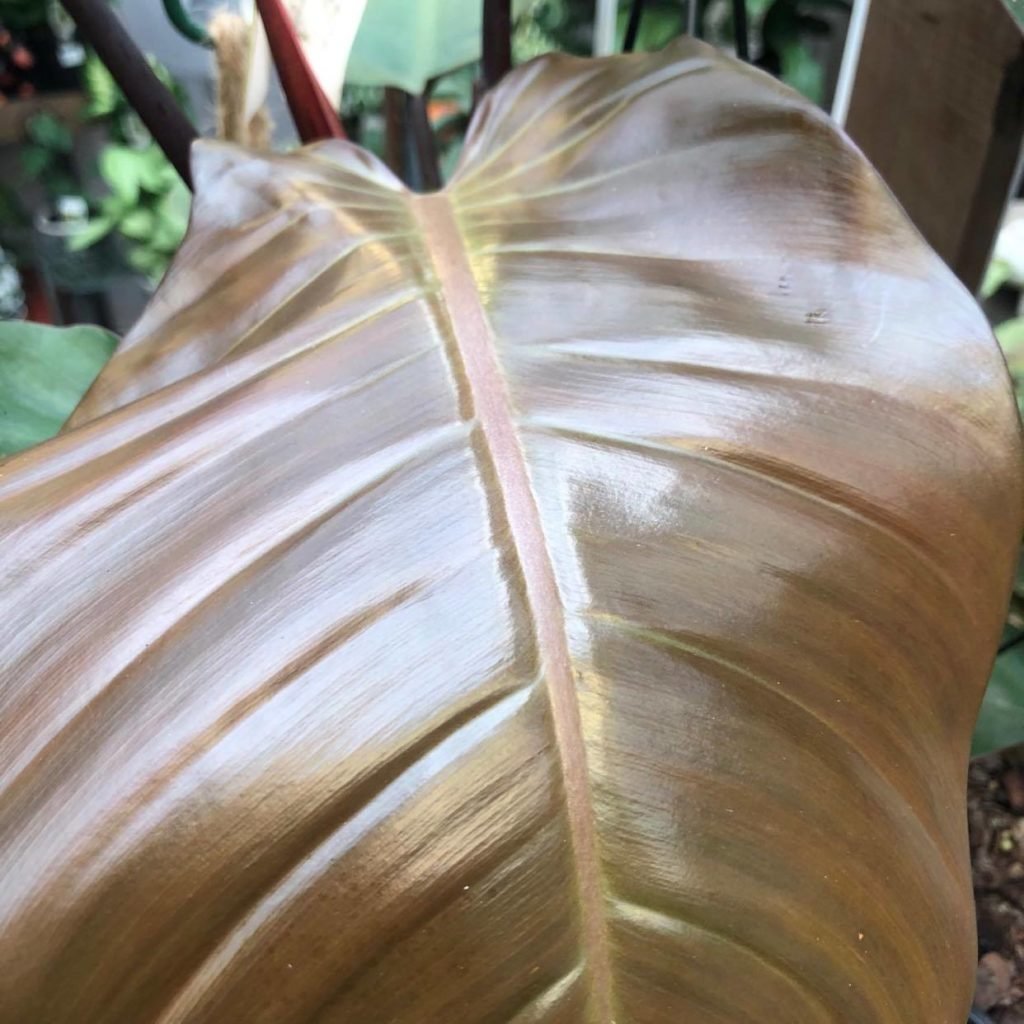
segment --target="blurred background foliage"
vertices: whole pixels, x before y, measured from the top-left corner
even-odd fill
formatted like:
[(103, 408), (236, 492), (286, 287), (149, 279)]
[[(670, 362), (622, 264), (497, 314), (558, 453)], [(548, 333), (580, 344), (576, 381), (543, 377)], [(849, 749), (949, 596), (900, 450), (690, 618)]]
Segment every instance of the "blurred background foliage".
[[(850, 0), (747, 0), (752, 63), (786, 82), (819, 105), (828, 107), (838, 71), (851, 5)], [(534, 0), (521, 6), (513, 28), (512, 47), (514, 63), (521, 63), (547, 52), (557, 51), (583, 56), (593, 53), (595, 0)], [(442, 177), (447, 180), (455, 166), (472, 109), (478, 68), (475, 63), (453, 69), (430, 83), (427, 107), (430, 121), (435, 130)], [(344, 89), (341, 108), (346, 127), (352, 136), (384, 159), (388, 153), (383, 89), (352, 83)], [(689, 19), (688, 4), (677, 0), (646, 0), (635, 46), (636, 50), (657, 50), (686, 31)], [(723, 49), (734, 50), (733, 3), (729, 0), (699, 0), (695, 19), (699, 36)], [(616, 48), (621, 49), (626, 32), (630, 3), (618, 4)], [(403, 170), (414, 185), (422, 184), (414, 156)], [(388, 63), (393, 57), (382, 52), (378, 60)], [(436, 36), (423, 43), (437, 45)]]

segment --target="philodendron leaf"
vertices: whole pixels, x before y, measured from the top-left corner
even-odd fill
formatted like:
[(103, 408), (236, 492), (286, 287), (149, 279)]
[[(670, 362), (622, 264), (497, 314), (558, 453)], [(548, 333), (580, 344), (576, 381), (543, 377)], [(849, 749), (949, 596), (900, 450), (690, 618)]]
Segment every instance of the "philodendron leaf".
[(453, 184), (437, 195), (413, 196), (373, 158), (346, 142), (261, 158), (211, 143), (196, 149), (196, 206), (188, 235), (154, 301), (57, 442), (7, 462), (0, 477), (4, 684), (0, 689), (0, 1020), (56, 1024), (325, 1024), (663, 1024), (682, 1021), (901, 1024), (966, 1019), (975, 957), (963, 787), (972, 726), (1000, 628), (1021, 522), (1017, 417), (1004, 365), (979, 309), (906, 221), (878, 178), (826, 118), (790, 91), (696, 43), (657, 52), (594, 62), (551, 56), (518, 69), (482, 104)]
[(20, 321), (0, 321), (0, 456), (6, 456), (37, 444), (54, 436), (68, 418), (116, 346), (116, 337), (102, 328), (90, 326), (60, 328)]

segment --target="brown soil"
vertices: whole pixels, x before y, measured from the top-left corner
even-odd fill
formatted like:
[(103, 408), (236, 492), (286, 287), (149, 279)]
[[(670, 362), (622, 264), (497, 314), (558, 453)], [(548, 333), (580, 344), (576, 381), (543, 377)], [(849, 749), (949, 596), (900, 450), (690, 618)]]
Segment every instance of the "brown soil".
[(1024, 760), (1018, 755), (995, 755), (975, 761), (970, 768), (968, 787), (968, 807), (971, 849), (978, 920), (979, 956), (976, 997), (976, 1007), (988, 1012), (995, 1024), (1024, 1024)]

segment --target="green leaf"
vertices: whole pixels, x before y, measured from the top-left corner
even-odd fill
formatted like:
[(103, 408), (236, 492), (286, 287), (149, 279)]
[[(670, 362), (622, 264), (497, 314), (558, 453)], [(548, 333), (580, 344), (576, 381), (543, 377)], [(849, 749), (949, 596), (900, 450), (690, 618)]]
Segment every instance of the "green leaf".
[(103, 216), (115, 221), (119, 220), (131, 207), (118, 195), (112, 193), (100, 199), (100, 209)]
[(984, 697), (972, 741), (971, 756), (977, 756), (1024, 742), (1024, 643), (1008, 650), (997, 657)]
[[(672, 7), (660, 7), (649, 4), (640, 22), (635, 45), (636, 50), (650, 51), (658, 49), (684, 30), (684, 6), (680, 4)], [(621, 7), (618, 15), (617, 37), (620, 41), (624, 38), (629, 15), (628, 4)]]
[(187, 228), (192, 195), (178, 178), (175, 186), (157, 201), (154, 211), (156, 219), (151, 241), (153, 247), (165, 254), (173, 254), (179, 246)]
[(1003, 1), (1017, 22), (1020, 28), (1024, 29), (1024, 0), (1003, 0)]
[(156, 209), (160, 217), (184, 228), (187, 224), (191, 208), (192, 194), (176, 174), (172, 186), (156, 203)]
[(182, 184), (179, 177), (162, 152), (156, 144), (152, 144), (140, 151), (139, 174), (139, 183), (144, 190), (154, 194), (159, 194), (172, 187), (175, 183)]
[(113, 218), (100, 216), (92, 219), (77, 232), (69, 237), (67, 243), (68, 250), (74, 252), (84, 250), (95, 244), (113, 229), (116, 222)]
[[(360, 24), (349, 61), (346, 81), (356, 85), (393, 85), (415, 94), (423, 93), (427, 80), (479, 59), (481, 52), (482, 5), (480, 0), (385, 0), (371, 0)], [(529, 7), (530, 0), (514, 0), (513, 11), (519, 14)]]
[(469, 111), (473, 103), (476, 68), (472, 65), (458, 68), (446, 74), (437, 81), (431, 94), (432, 98), (454, 100), (462, 109)]
[(115, 118), (117, 131), (124, 142), (137, 149), (141, 150), (152, 144), (152, 136), (139, 117), (130, 107), (124, 107)]
[(1005, 321), (995, 327), (994, 331), (1006, 358), (1011, 373), (1018, 375), (1024, 373), (1024, 317), (1018, 317)]
[(987, 268), (979, 294), (983, 299), (990, 297), (1009, 281), (1012, 271), (1012, 267), (1007, 261), (1000, 259), (993, 259)]
[(784, 45), (781, 51), (781, 79), (816, 104), (820, 104), (824, 93), (824, 70), (821, 64), (816, 60), (807, 46), (802, 41)]
[(134, 246), (129, 250), (127, 258), (129, 265), (143, 274), (154, 282), (159, 282), (166, 271), (170, 258), (168, 254), (159, 252), (152, 247)]
[(68, 155), (73, 151), (73, 137), (67, 125), (53, 114), (45, 112), (34, 115), (26, 122), (26, 133), (33, 142), (61, 154)]
[(156, 228), (151, 238), (150, 245), (156, 250), (166, 255), (173, 255), (181, 243), (185, 229), (185, 225), (158, 220)]
[(461, 155), (463, 143), (462, 139), (456, 139), (443, 151), (440, 157), (440, 168), (443, 180), (446, 181), (450, 180), (454, 173)]
[[(972, 739), (972, 756), (978, 756), (1024, 742), (1024, 641), (997, 655), (987, 686)], [(1002, 643), (1016, 639), (1024, 628), (1024, 555), (1023, 547), (1018, 560), (1008, 618), (1002, 637)]]
[(117, 337), (102, 328), (90, 326), (59, 328), (25, 322), (1, 321), (0, 326), (0, 455), (8, 455), (44, 441), (57, 433), (116, 347)]
[(94, 52), (90, 52), (85, 64), (83, 74), (88, 100), (85, 115), (89, 117), (101, 117), (110, 115), (115, 111), (121, 98), (121, 93), (108, 69)]
[(134, 205), (138, 200), (140, 188), (140, 177), (147, 158), (139, 151), (127, 146), (107, 145), (100, 154), (99, 166), (102, 177), (114, 193), (128, 206)]
[(22, 146), (20, 155), (23, 172), (28, 180), (35, 180), (39, 178), (54, 164), (56, 157), (53, 151), (45, 147), (38, 145), (27, 144)]
[(127, 212), (117, 225), (118, 230), (127, 237), (133, 239), (145, 239), (151, 237), (157, 225), (157, 216), (153, 211), (145, 208), (137, 208)]

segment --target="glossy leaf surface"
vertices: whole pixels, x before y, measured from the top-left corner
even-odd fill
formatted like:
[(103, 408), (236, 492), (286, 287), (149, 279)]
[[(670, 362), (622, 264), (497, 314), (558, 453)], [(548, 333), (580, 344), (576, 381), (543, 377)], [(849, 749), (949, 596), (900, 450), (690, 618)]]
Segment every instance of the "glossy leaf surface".
[(3, 567), (0, 715), (0, 1020), (81, 1023), (413, 1024), (960, 1023), (971, 999), (974, 949), (963, 786), (972, 725), (999, 632), (1021, 523), (1017, 418), (1005, 368), (978, 308), (913, 231), (863, 159), (814, 111), (788, 91), (694, 43), (661, 52), (592, 62), (553, 56), (519, 69), (484, 103), (453, 184), (437, 196), (413, 197), (377, 162), (348, 143), (327, 143), (291, 157), (251, 157), (215, 144), (197, 150), (194, 223), (168, 279), (75, 416), (76, 430), (5, 465), (0, 479)]

